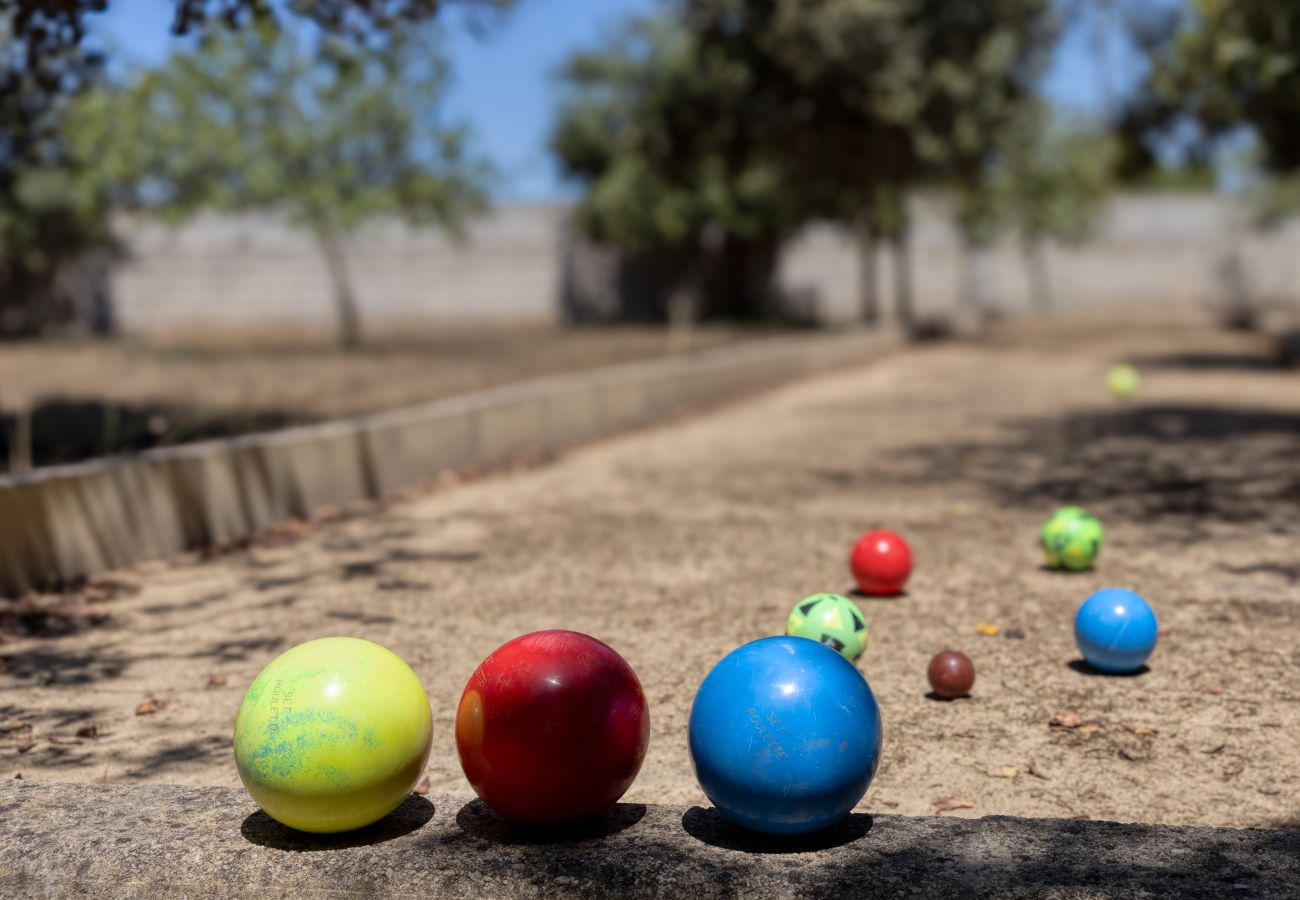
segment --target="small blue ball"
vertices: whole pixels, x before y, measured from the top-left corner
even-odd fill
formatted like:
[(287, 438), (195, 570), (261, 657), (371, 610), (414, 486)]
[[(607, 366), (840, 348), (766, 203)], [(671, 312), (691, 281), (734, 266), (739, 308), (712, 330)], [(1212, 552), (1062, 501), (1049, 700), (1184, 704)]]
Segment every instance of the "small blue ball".
[(878, 706), (867, 682), (852, 663), (827, 646), (802, 637), (769, 637), (749, 643), (726, 655), (705, 678), (692, 704), (689, 727), (689, 746), (697, 778), (706, 795), (725, 818), (750, 829), (773, 834), (801, 834), (821, 829), (841, 819), (862, 799), (878, 767), (883, 731)]
[(1156, 646), (1158, 634), (1157, 617), (1148, 603), (1135, 592), (1117, 588), (1107, 588), (1092, 594), (1080, 607), (1075, 618), (1075, 638), (1080, 651), (1087, 662), (1099, 670), (1116, 673), (1132, 672), (1142, 667)]

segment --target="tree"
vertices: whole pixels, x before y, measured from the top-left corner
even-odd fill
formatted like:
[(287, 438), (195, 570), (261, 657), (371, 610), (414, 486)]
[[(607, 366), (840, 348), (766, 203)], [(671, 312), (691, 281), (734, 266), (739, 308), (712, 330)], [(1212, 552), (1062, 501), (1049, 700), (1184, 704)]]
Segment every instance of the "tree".
[(661, 274), (668, 269), (666, 314), (676, 321), (699, 316), (754, 317), (772, 311), (768, 291), (779, 240), (800, 222), (804, 196), (794, 191), (762, 137), (775, 122), (772, 109), (755, 100), (749, 72), (703, 49), (694, 35), (673, 19), (645, 19), (632, 22), (604, 47), (575, 55), (562, 70), (563, 99), (551, 143), (565, 173), (587, 187), (576, 211), (576, 223), (590, 238), (616, 246), (633, 259), (653, 257)]
[(1258, 137), (1261, 165), (1272, 174), (1290, 174), (1300, 171), (1300, 130), (1294, 126), (1300, 114), (1300, 7), (1260, 0), (1193, 0), (1193, 15), (1177, 36), (1172, 53), (1158, 61), (1152, 76), (1156, 92), (1192, 114), (1211, 135), (1224, 135), (1245, 126)]
[[(874, 243), (883, 239), (894, 248), (898, 317), (908, 330), (914, 326), (908, 258), (908, 194), (919, 185), (968, 177), (984, 167), (996, 135), (1030, 97), (1038, 62), (1051, 42), (1047, 0), (997, 0), (976, 5), (930, 0), (681, 0), (654, 34), (644, 27), (601, 51), (576, 58), (565, 72), (570, 93), (553, 144), (566, 170), (589, 186), (579, 213), (589, 232), (631, 247), (701, 247), (711, 233), (725, 252), (762, 245), (773, 247), (804, 222), (829, 219), (859, 227), (863, 248), (863, 319), (877, 318)], [(764, 294), (751, 288), (750, 305)]]
[(342, 344), (354, 348), (361, 340), (360, 318), (347, 266), (346, 240), (359, 224), (377, 215), (398, 214), (414, 222), (435, 222), (455, 232), (466, 215), (482, 207), (482, 169), (466, 156), (464, 129), (444, 123), (439, 106), (447, 74), (433, 32), (418, 27), (394, 32), (382, 50), (322, 35), (313, 55), (288, 31), (259, 24), (236, 31), (213, 27), (193, 50), (174, 53), (159, 69), (141, 72), (123, 88), (103, 87), (82, 97), (68, 124), (72, 142), (113, 203), (183, 219), (201, 210), (283, 209), (311, 232), (323, 256), (333, 287)]
[[(329, 33), (366, 41), (381, 40), (413, 23), (432, 19), (447, 6), (459, 6), (486, 11), (504, 10), (514, 5), (514, 0), (289, 0), (284, 4), (293, 15), (309, 19)], [(183, 34), (198, 26), (205, 26), (214, 21), (231, 28), (242, 28), (254, 23), (276, 21), (276, 4), (268, 0), (175, 0), (177, 10), (173, 25), (174, 31)]]
[[(1300, 130), (1295, 126), (1300, 114), (1300, 6), (1263, 0), (1192, 0), (1192, 13), (1174, 40), (1171, 50), (1156, 61), (1150, 81), (1150, 90), (1165, 103), (1179, 107), (1195, 119), (1203, 135), (1202, 144), (1214, 147), (1225, 137), (1239, 137), (1244, 133), (1253, 138), (1254, 165), (1268, 179), (1257, 201), (1257, 224), (1267, 228), (1300, 212)], [(1250, 323), (1258, 316), (1242, 286), (1248, 281), (1235, 252), (1225, 263), (1225, 273), (1234, 295), (1229, 304), (1229, 320), (1239, 324)]]
[(1070, 244), (1080, 243), (1093, 233), (1114, 181), (1114, 169), (1117, 156), (1115, 138), (1103, 132), (1064, 128), (1050, 124), (1043, 126), (1029, 125), (1032, 131), (1013, 143), (1007, 153), (1003, 184), (1007, 218), (1017, 237), (1026, 265), (1031, 299), (1040, 310), (1051, 307), (1052, 289), (1045, 248), (1049, 240)]
[(108, 236), (99, 199), (86, 185), (69, 155), (59, 128), (66, 100), (98, 77), (102, 66), (101, 56), (81, 47), (86, 12), (104, 8), (104, 2), (36, 2), (21, 0), (0, 10), (0, 336), (37, 334), (55, 321), (68, 298), (58, 279), (61, 267), (90, 248), (105, 244)]
[(1054, 33), (1047, 0), (1007, 0), (966, 4), (929, 0), (790, 0), (774, 3), (751, 0), (696, 0), (683, 6), (689, 29), (700, 35), (701, 45), (753, 75), (751, 91), (780, 113), (768, 118), (781, 124), (765, 136), (782, 168), (817, 207), (817, 214), (861, 227), (864, 251), (863, 317), (873, 317), (876, 309), (873, 260), (875, 239), (882, 238), (894, 248), (897, 316), (906, 329), (914, 330), (909, 242), (908, 196), (922, 184), (963, 182), (979, 177), (1000, 133), (1032, 98), (1034, 82)]
[[(6, 0), (0, 7), (0, 336), (37, 333), (60, 318), (69, 301), (61, 276), (88, 251), (112, 247), (105, 206), (95, 180), (84, 177), (80, 162), (68, 154), (62, 123), (70, 102), (102, 78), (104, 55), (86, 42), (87, 19), (110, 8), (110, 0)], [(175, 0), (174, 31), (199, 35), (219, 26), (276, 27), (287, 18), (310, 21), (328, 35), (377, 50), (391, 39), (450, 5), (487, 13), (512, 7), (513, 0), (265, 0)]]
[(996, 172), (990, 172), (985, 177), (965, 180), (952, 192), (953, 221), (962, 246), (962, 262), (960, 268), (959, 296), (964, 304), (971, 309), (981, 323), (997, 317), (997, 309), (988, 289), (982, 264), (987, 253), (1005, 231), (1006, 221), (1005, 199), (1000, 192)]
[(963, 271), (963, 297), (984, 319), (996, 314), (979, 282), (975, 258), (1008, 232), (1016, 238), (1024, 259), (1032, 302), (1042, 311), (1051, 307), (1052, 288), (1045, 250), (1048, 243), (1078, 244), (1092, 235), (1116, 179), (1117, 139), (1109, 132), (1059, 123), (1044, 104), (1029, 105), (995, 140), (993, 151), (978, 175), (958, 184), (953, 193), (953, 216), (967, 256)]

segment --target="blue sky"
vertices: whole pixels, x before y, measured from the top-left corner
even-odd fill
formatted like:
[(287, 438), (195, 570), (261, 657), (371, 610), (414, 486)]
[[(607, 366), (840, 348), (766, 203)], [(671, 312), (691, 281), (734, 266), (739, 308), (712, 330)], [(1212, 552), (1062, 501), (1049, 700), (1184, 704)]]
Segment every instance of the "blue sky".
[[(471, 123), (479, 150), (492, 161), (500, 177), (494, 191), (497, 200), (542, 202), (563, 199), (573, 191), (562, 183), (545, 147), (556, 94), (552, 73), (573, 50), (590, 45), (628, 16), (649, 12), (662, 5), (656, 0), (521, 0), (514, 12), (481, 35), (449, 19), (448, 52), (456, 75), (447, 107), (453, 117)], [(1141, 75), (1140, 61), (1113, 29), (1102, 27), (1101, 59), (1090, 23), (1086, 22), (1063, 38), (1045, 83), (1046, 94), (1066, 113), (1088, 116), (1103, 112), (1107, 95), (1118, 96)], [(117, 57), (148, 63), (163, 59), (172, 45), (169, 29), (173, 7), (172, 0), (115, 0), (107, 13), (94, 19), (96, 37), (116, 48)]]

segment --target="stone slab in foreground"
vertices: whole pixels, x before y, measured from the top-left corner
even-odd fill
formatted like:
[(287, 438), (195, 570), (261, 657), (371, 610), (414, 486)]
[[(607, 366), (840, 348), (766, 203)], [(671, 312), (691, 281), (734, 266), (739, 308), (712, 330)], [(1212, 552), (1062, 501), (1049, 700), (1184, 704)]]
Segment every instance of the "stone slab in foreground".
[(974, 820), (857, 815), (809, 841), (759, 840), (725, 824), (709, 809), (622, 804), (606, 819), (582, 830), (521, 831), (502, 824), (478, 801), (447, 797), (411, 797), (392, 816), (364, 831), (333, 837), (302, 836), (271, 821), (237, 789), (0, 782), (0, 897), (173, 897), (378, 896), (465, 897), (606, 896), (740, 896), (756, 898), (839, 894), (848, 897), (1300, 897), (1300, 832), (1157, 826), (997, 817)]

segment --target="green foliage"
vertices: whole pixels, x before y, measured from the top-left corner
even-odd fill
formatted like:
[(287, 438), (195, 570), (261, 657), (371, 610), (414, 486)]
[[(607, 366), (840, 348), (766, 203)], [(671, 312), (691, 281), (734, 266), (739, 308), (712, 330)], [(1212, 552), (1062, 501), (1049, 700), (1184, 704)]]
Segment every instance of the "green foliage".
[(1300, 5), (1262, 0), (1194, 0), (1192, 20), (1179, 34), (1170, 57), (1160, 60), (1153, 74), (1153, 86), (1160, 96), (1193, 114), (1211, 134), (1223, 134), (1245, 125), (1259, 138), (1261, 164), (1272, 173), (1287, 174), (1300, 171), (1300, 76)]
[(97, 77), (103, 63), (98, 55), (81, 47), (86, 14), (104, 8), (104, 0), (93, 2), (17, 0), (0, 12), (0, 336), (38, 333), (54, 316), (60, 299), (55, 281), (59, 265), (107, 239), (102, 205), (70, 158), (59, 128), (66, 98)]
[[(364, 41), (380, 40), (411, 23), (431, 19), (447, 6), (460, 6), (489, 10), (504, 10), (514, 5), (514, 0), (389, 0), (288, 0), (286, 5), (293, 15), (309, 19), (328, 32)], [(173, 27), (179, 33), (187, 33), (196, 26), (203, 26), (213, 21), (234, 28), (244, 28), (256, 22), (276, 21), (275, 5), (267, 0), (175, 0), (177, 9)]]
[(566, 174), (587, 183), (589, 189), (577, 212), (578, 222), (590, 235), (634, 251), (694, 245), (709, 226), (748, 239), (780, 233), (798, 221), (797, 202), (762, 136), (768, 111), (753, 102), (749, 72), (714, 54), (704, 52), (694, 35), (670, 21), (643, 20), (632, 23), (605, 48), (576, 55), (561, 72), (565, 92), (551, 144)]
[(177, 221), (203, 210), (282, 210), (315, 235), (333, 282), (342, 342), (349, 347), (361, 343), (360, 316), (350, 283), (343, 243), (346, 235), (370, 217), (395, 213), (414, 223), (433, 222), (457, 234), (466, 215), (483, 208), (483, 168), (467, 156), (464, 129), (444, 122), (439, 108), (447, 76), (436, 33), (424, 27), (395, 31), (381, 48), (322, 35), (314, 48), (306, 48), (289, 32), (262, 21), (239, 31), (213, 26), (193, 50), (176, 52), (158, 69), (141, 72), (124, 87), (105, 86), (82, 95), (67, 119), (68, 142), (103, 191), (116, 206), (147, 210)]
[(1114, 137), (1104, 132), (1065, 128), (1050, 124), (1032, 127), (1029, 133), (1020, 132), (1008, 144), (998, 186), (1004, 199), (1007, 219), (1023, 241), (1036, 241), (1049, 238), (1066, 243), (1080, 243), (1091, 234), (1113, 185), (1116, 148)]
[(579, 215), (590, 234), (632, 248), (687, 243), (706, 226), (743, 237), (782, 235), (811, 218), (855, 219), (867, 214), (884, 233), (902, 229), (905, 191), (927, 179), (972, 177), (983, 169), (997, 137), (1027, 101), (1051, 39), (1051, 25), (1044, 0), (1002, 0), (974, 5), (924, 0), (788, 0), (776, 4), (741, 0), (696, 0), (670, 19), (636, 23), (607, 47), (574, 57), (563, 73), (568, 93), (552, 143), (567, 173), (590, 185)]
[(203, 209), (283, 208), (319, 235), (345, 232), (377, 213), (400, 213), (415, 221), (434, 221), (456, 229), (466, 213), (481, 206), (481, 170), (466, 157), (464, 130), (442, 123), (439, 108), (447, 73), (432, 32), (413, 28), (396, 35), (382, 53), (325, 36), (311, 55), (288, 32), (261, 25), (237, 31), (214, 28), (194, 50), (174, 53), (161, 68), (141, 73), (123, 88), (102, 87), (82, 97), (69, 121), (70, 141), (118, 205), (149, 209), (179, 220)]
[[(96, 128), (82, 117), (71, 127), (83, 153), (71, 153), (64, 121), (70, 102), (101, 79), (103, 56), (85, 41), (87, 18), (108, 8), (111, 0), (7, 0), (0, 4), (0, 335), (33, 332), (52, 317), (58, 268), (109, 242), (104, 191), (108, 186), (119, 200), (125, 192), (103, 177), (116, 167), (120, 176), (130, 175), (132, 159), (120, 146), (130, 135), (105, 119), (98, 128), (112, 144), (107, 160), (85, 137)], [(363, 80), (373, 89), (386, 73), (376, 54), (389, 47), (408, 64), (416, 53), (410, 32), (445, 6), (456, 5), (470, 10), (493, 11), (509, 8), (514, 0), (202, 0), (176, 0), (175, 30), (205, 35), (232, 24), (258, 32), (257, 40), (269, 46), (278, 27), (288, 17), (310, 20), (328, 37), (320, 42), (325, 65), (339, 74), (336, 98), (320, 91), (316, 102), (339, 100), (353, 113), (363, 111), (366, 95), (356, 85)], [(355, 177), (353, 190), (339, 192), (336, 180), (310, 192), (316, 197), (300, 206), (301, 213), (329, 211), (341, 228), (368, 212), (393, 207), (393, 197), (377, 186), (372, 165), (386, 155), (352, 141), (344, 152), (359, 154), (353, 174), (341, 159), (315, 165), (309, 172)], [(478, 202), (473, 178), (425, 178), (411, 170), (398, 177), (390, 166), (385, 178), (401, 190), (403, 211), (454, 224), (460, 211)], [(460, 137), (451, 129), (441, 129), (418, 154), (447, 170), (464, 169)], [(265, 187), (251, 188), (253, 181), (265, 181), (273, 164), (262, 163), (249, 172), (247, 190), (229, 179), (225, 189), (212, 189), (208, 197), (233, 206), (236, 194), (247, 200)], [(367, 114), (357, 127), (377, 126), (383, 135), (376, 144), (395, 138), (402, 126), (388, 104)], [(183, 191), (174, 183), (163, 208), (178, 214), (203, 193), (187, 180)], [(232, 162), (234, 157), (192, 147), (178, 156), (218, 166)], [(185, 141), (178, 129), (150, 129), (177, 146)], [(102, 94), (85, 102), (83, 113), (88, 116), (107, 103)], [(348, 44), (368, 48), (372, 56), (349, 58)], [(412, 103), (429, 102), (430, 95), (415, 93)], [(347, 71), (354, 67), (367, 72), (363, 79)], [(414, 115), (410, 127), (428, 130)], [(285, 76), (292, 69), (280, 68), (269, 77)], [(212, 37), (218, 43), (231, 43), (229, 35)], [(311, 128), (312, 139), (322, 139), (321, 129)]]
[[(984, 250), (1009, 231), (1018, 239), (1025, 254), (1034, 302), (1044, 308), (1050, 305), (1051, 285), (1042, 245), (1049, 240), (1070, 244), (1081, 243), (1092, 234), (1116, 179), (1117, 138), (1105, 131), (1066, 127), (1053, 122), (1046, 107), (1026, 106), (1021, 117), (996, 138), (995, 151), (980, 175), (959, 180), (953, 193), (955, 223), (968, 250)], [(983, 299), (976, 303), (986, 315), (993, 311)], [(967, 289), (974, 301), (978, 291), (973, 280)]]
[[(568, 94), (552, 144), (566, 172), (587, 185), (578, 220), (589, 234), (632, 251), (696, 248), (727, 241), (776, 241), (814, 219), (867, 223), (871, 234), (906, 241), (908, 192), (923, 184), (966, 184), (983, 178), (1001, 135), (1030, 101), (1055, 28), (1047, 0), (994, 0), (972, 4), (925, 0), (681, 0), (665, 20), (639, 23), (602, 49), (575, 57), (563, 73)], [(899, 297), (910, 291), (900, 279)]]
[(1256, 198), (1257, 223), (1268, 228), (1300, 211), (1300, 59), (1300, 6), (1259, 0), (1193, 0), (1193, 15), (1179, 33), (1170, 53), (1158, 60), (1151, 77), (1152, 91), (1167, 103), (1187, 110), (1212, 139), (1246, 130), (1255, 137), (1252, 165), (1271, 177)]
[[(791, 0), (774, 4), (729, 0), (701, 0), (690, 5), (687, 15), (708, 46), (718, 47), (761, 74), (760, 88), (769, 103), (782, 110), (777, 119), (792, 125), (773, 135), (781, 154), (823, 203), (822, 213), (848, 218), (864, 213), (885, 217), (883, 231), (906, 222), (889, 222), (902, 208), (893, 198), (926, 180), (963, 178), (981, 171), (996, 139), (1028, 100), (1052, 42), (1053, 26), (1046, 0), (997, 0), (975, 4), (958, 4), (936, 0)], [(873, 196), (883, 188), (887, 197)]]

